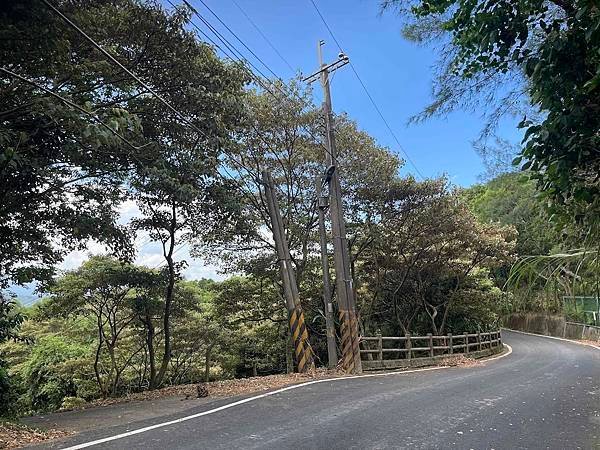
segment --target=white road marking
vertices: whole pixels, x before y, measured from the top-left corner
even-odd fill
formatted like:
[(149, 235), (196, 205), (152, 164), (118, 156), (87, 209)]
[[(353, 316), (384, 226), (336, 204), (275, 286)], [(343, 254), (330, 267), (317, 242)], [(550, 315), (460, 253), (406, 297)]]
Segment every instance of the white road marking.
[(503, 329), (516, 333), (518, 333), (533, 336), (551, 339), (567, 342), (575, 344), (587, 346), (600, 351), (600, 347), (588, 343), (575, 340), (557, 337), (538, 334), (527, 332), (516, 330), (505, 328)]
[(503, 343), (504, 347), (506, 347), (507, 351), (506, 352), (496, 356), (488, 358), (483, 359), (484, 364), (486, 362), (495, 360), (503, 358), (510, 355), (512, 352), (513, 351), (511, 346), (505, 343)]
[[(314, 380), (295, 385), (289, 386), (234, 402), (209, 410), (161, 423), (156, 424), (100, 439), (68, 447), (62, 450), (76, 450), (85, 448), (142, 433), (159, 428), (176, 424), (221, 411), (253, 401), (283, 392), (319, 383), (339, 381), (362, 378), (382, 377), (408, 374), (418, 372), (424, 372), (449, 368), (452, 366), (438, 366), (434, 367), (402, 371), (360, 375), (324, 379)], [(506, 353), (490, 358), (485, 359), (484, 362), (490, 361), (502, 358), (512, 353), (512, 349), (508, 344), (503, 344), (508, 350)]]

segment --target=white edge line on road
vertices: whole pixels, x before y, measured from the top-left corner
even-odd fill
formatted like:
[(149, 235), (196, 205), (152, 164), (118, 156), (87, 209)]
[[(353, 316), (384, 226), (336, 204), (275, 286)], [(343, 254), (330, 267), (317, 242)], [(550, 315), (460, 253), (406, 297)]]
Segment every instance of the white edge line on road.
[[(62, 450), (74, 450), (81, 449), (142, 433), (155, 429), (168, 426), (211, 414), (253, 401), (283, 392), (319, 383), (339, 381), (362, 378), (381, 377), (407, 374), (419, 372), (424, 372), (449, 368), (452, 366), (438, 366), (429, 368), (415, 369), (403, 371), (381, 373), (340, 377), (314, 380), (299, 384), (289, 386), (234, 402), (209, 410), (165, 422), (160, 423), (119, 434), (65, 448)], [(486, 358), (483, 362), (499, 359), (512, 354), (512, 348), (506, 344), (502, 344), (507, 348), (507, 352), (491, 358)]]
[(557, 340), (571, 343), (586, 346), (600, 351), (600, 347), (588, 343), (575, 340), (551, 336), (544, 335), (517, 330), (506, 328), (502, 328), (508, 331), (527, 335)]

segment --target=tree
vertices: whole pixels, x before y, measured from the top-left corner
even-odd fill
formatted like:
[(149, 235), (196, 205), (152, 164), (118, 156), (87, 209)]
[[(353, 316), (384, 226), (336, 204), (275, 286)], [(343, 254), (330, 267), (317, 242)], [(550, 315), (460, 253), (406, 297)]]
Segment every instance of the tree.
[[(87, 239), (92, 237), (128, 254), (127, 233), (117, 223), (116, 207), (122, 198), (119, 188), (132, 165), (145, 156), (137, 139), (138, 121), (123, 108), (121, 89), (132, 92), (132, 84), (124, 81), (122, 74), (105, 61), (38, 1), (4, 3), (0, 15), (2, 35), (0, 51), (7, 68), (41, 87), (35, 87), (2, 71), (0, 98), (3, 105), (0, 139), (2, 146), (0, 158), (0, 281), (4, 287), (11, 282), (21, 283), (37, 279), (46, 280), (53, 273), (53, 266), (69, 250), (82, 246)], [(118, 29), (113, 23), (143, 10), (148, 15), (152, 8), (130, 3), (124, 8), (89, 0), (84, 7), (74, 8), (66, 2), (59, 4), (77, 21), (87, 28), (98, 20), (104, 21), (93, 34), (103, 42), (119, 38), (112, 30)], [(46, 89), (80, 106), (80, 111), (41, 89)], [(132, 146), (124, 145), (123, 139), (131, 142)], [(128, 45), (120, 40), (120, 48)], [(98, 120), (111, 125), (105, 127)]]
[(144, 184), (174, 181), (172, 175), (185, 164), (201, 171), (200, 182), (214, 177), (220, 151), (228, 146), (228, 139), (241, 111), (240, 97), (248, 75), (239, 66), (226, 64), (219, 59), (211, 48), (186, 29), (190, 16), (188, 8), (179, 8), (168, 14), (158, 2), (86, 0), (82, 2), (57, 1), (56, 6), (101, 46), (161, 96), (161, 100), (116, 65), (39, 0), (3, 4), (0, 17), (2, 24), (0, 51), (10, 73), (3, 70), (0, 98), (5, 106), (1, 112), (0, 140), (3, 149), (0, 157), (0, 277), (3, 286), (51, 277), (54, 265), (70, 250), (83, 247), (89, 238), (103, 242), (126, 259), (132, 256), (129, 232), (118, 223), (118, 209), (128, 190), (137, 185), (142, 193)]
[(504, 1), (389, 0), (382, 3), (384, 8), (399, 8), (407, 17), (409, 35), (418, 40), (445, 42), (448, 55), (442, 63), (441, 82), (435, 89), (435, 102), (424, 114), (443, 113), (477, 99), (500, 106), (492, 118), (493, 123), (504, 113), (515, 112), (522, 115), (523, 109), (514, 107), (519, 102), (528, 104), (527, 113), (519, 125), (524, 131), (523, 147), (515, 163), (529, 170), (538, 187), (552, 202), (551, 213), (562, 216), (566, 220), (594, 228), (593, 239), (597, 238), (598, 228), (597, 219), (600, 209), (600, 156), (598, 152), (600, 120), (600, 81), (598, 44), (600, 35), (600, 8), (595, 3), (586, 0)]
[[(10, 341), (22, 341), (26, 339), (18, 333), (19, 329), (25, 318), (23, 314), (15, 308), (16, 304), (12, 299), (6, 298), (0, 295), (0, 344)], [(14, 400), (14, 389), (7, 368), (7, 364), (0, 349), (0, 417), (6, 416), (12, 412), (12, 404)]]
[[(184, 262), (176, 260), (175, 253), (184, 245), (194, 242), (199, 249), (214, 239), (225, 239), (239, 232), (243, 227), (236, 194), (231, 182), (223, 178), (219, 171), (219, 159), (229, 143), (228, 135), (237, 123), (235, 112), (236, 101), (241, 94), (244, 80), (243, 73), (221, 63), (220, 72), (215, 69), (216, 59), (213, 55), (193, 58), (196, 63), (189, 75), (188, 84), (195, 86), (194, 95), (185, 96), (185, 102), (173, 101), (178, 107), (191, 109), (191, 113), (200, 116), (207, 113), (193, 110), (198, 105), (208, 106), (213, 104), (211, 121), (198, 121), (194, 127), (175, 127), (167, 116), (159, 120), (153, 112), (157, 105), (148, 105), (149, 122), (145, 134), (161, 143), (164, 154), (132, 179), (130, 186), (130, 194), (139, 207), (141, 215), (130, 222), (134, 230), (146, 232), (152, 239), (161, 243), (165, 265), (166, 281), (163, 298), (163, 358), (158, 371), (152, 379), (151, 386), (156, 387), (161, 384), (167, 371), (171, 355), (171, 328), (170, 324), (175, 285), (180, 276)], [(211, 80), (211, 85), (205, 86), (207, 78)], [(144, 124), (144, 113), (139, 113)]]
[(558, 243), (568, 234), (568, 230), (558, 231), (550, 221), (543, 202), (537, 194), (534, 182), (530, 180), (527, 174), (517, 173), (510, 173), (501, 175), (483, 184), (473, 186), (462, 191), (461, 195), (479, 220), (484, 223), (495, 223), (514, 226), (518, 234), (517, 238), (516, 253), (520, 256), (547, 254), (552, 250), (557, 248)]
[[(93, 257), (76, 270), (68, 273), (56, 281), (52, 289), (52, 296), (43, 306), (45, 312), (48, 316), (59, 315), (64, 317), (75, 316), (91, 317), (97, 331), (93, 368), (98, 386), (104, 397), (117, 395), (121, 386), (121, 378), (124, 371), (130, 367), (134, 358), (144, 350), (144, 341), (134, 343), (134, 349), (123, 345), (122, 341), (128, 337), (131, 339), (132, 325), (137, 318), (133, 303), (137, 296), (150, 289), (155, 289), (162, 284), (160, 274), (128, 264), (124, 264), (110, 257)], [(108, 357), (108, 370), (104, 370), (106, 353)]]
[(371, 200), (372, 214), (363, 222), (354, 225), (361, 230), (359, 245), (365, 248), (355, 263), (360, 269), (360, 284), (364, 287), (359, 292), (361, 315), (367, 329), (384, 326), (392, 332), (406, 334), (414, 327), (424, 326), (435, 334), (443, 334), (448, 324), (448, 318), (463, 289), (474, 284), (472, 278), (476, 272), (488, 274), (485, 270), (496, 267), (510, 260), (513, 248), (511, 228), (479, 224), (454, 192), (449, 190), (444, 179), (418, 182), (411, 178), (397, 180), (386, 192), (373, 192)]
[[(281, 88), (291, 93), (286, 97), (261, 93), (247, 96), (248, 120), (240, 137), (240, 147), (228, 161), (232, 173), (236, 174), (250, 223), (254, 224), (255, 232), (241, 242), (229, 242), (218, 249), (220, 256), (225, 255), (228, 268), (243, 271), (253, 280), (272, 283), (280, 293), (275, 250), (267, 231), (271, 226), (261, 184), (261, 171), (266, 170), (273, 176), (287, 238), (303, 304), (311, 334), (324, 336), (322, 328), (323, 302), (320, 288), (322, 279), (319, 256), (320, 249), (317, 228), (317, 205), (315, 180), (324, 174), (326, 150), (321, 142), (324, 126), (322, 115), (309, 98), (309, 93), (292, 84)], [(345, 115), (335, 117), (339, 152), (338, 169), (342, 174), (342, 189), (348, 217), (361, 214), (368, 209), (359, 203), (361, 196), (371, 189), (378, 189), (395, 175), (401, 164), (399, 159), (377, 143)], [(318, 352), (322, 347), (319, 341), (310, 343)]]

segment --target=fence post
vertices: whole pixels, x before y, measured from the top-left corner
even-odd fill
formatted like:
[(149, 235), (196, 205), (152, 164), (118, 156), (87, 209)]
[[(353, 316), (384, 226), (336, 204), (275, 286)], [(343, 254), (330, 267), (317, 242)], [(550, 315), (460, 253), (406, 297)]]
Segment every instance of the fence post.
[(380, 331), (377, 332), (378, 344), (378, 361), (382, 361), (383, 359), (383, 354), (382, 350), (383, 350), (382, 340), (382, 336)]
[(477, 334), (477, 338), (478, 350), (481, 351), (482, 349), (481, 334), (479, 330), (478, 330)]
[(406, 339), (407, 359), (408, 360), (410, 361), (412, 357), (412, 344), (410, 332), (405, 335)]
[(452, 333), (448, 333), (449, 345), (448, 343), (449, 349), (449, 353), (452, 354), (453, 354), (453, 338)]
[(431, 333), (428, 333), (427, 336), (428, 336), (429, 346), (429, 352), (431, 357), (435, 356), (434, 355), (433, 341), (433, 337)]
[(465, 351), (464, 353), (469, 353), (469, 337), (467, 332), (464, 332)]

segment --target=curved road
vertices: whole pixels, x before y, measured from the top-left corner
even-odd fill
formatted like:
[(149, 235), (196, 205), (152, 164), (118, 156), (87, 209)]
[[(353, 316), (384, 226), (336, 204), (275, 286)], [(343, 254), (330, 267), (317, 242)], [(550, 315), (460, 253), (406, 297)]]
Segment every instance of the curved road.
[[(239, 448), (298, 449), (399, 448), (436, 449), (440, 448), (479, 449), (600, 449), (600, 350), (566, 342), (504, 331), (503, 338), (513, 349), (512, 355), (469, 368), (454, 368), (370, 378), (360, 378), (312, 384), (272, 395), (199, 417), (94, 445), (90, 448), (131, 449), (228, 449)], [(198, 413), (233, 401), (216, 402), (171, 416), (80, 434), (66, 441), (45, 445), (54, 448), (66, 448)]]

